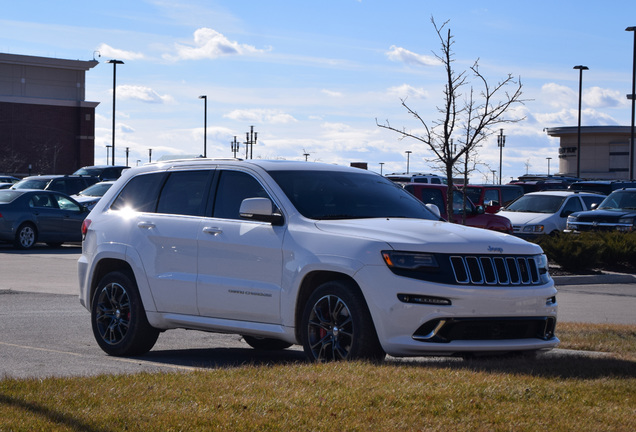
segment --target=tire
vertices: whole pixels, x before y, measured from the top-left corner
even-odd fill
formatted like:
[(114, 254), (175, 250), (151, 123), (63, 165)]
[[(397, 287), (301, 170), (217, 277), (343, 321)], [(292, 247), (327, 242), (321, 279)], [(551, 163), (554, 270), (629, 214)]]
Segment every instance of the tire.
[(36, 244), (37, 240), (37, 230), (35, 226), (31, 223), (23, 223), (18, 229), (15, 236), (14, 243), (14, 247), (18, 248), (23, 250), (30, 249)]
[(100, 282), (92, 300), (91, 311), (91, 320), (94, 336), (101, 349), (108, 354), (114, 356), (133, 356), (145, 354), (154, 346), (159, 334), (159, 330), (152, 327), (148, 322), (136, 284), (130, 274), (117, 271), (105, 275)]
[(250, 336), (242, 335), (245, 342), (253, 348), (259, 350), (266, 350), (270, 351), (281, 350), (288, 348), (293, 345), (293, 344), (277, 339)]
[(382, 361), (386, 355), (380, 344), (368, 309), (362, 295), (355, 285), (347, 281), (331, 281), (323, 284), (316, 289), (309, 298), (304, 308), (301, 324), (301, 337), (305, 353), (311, 361), (318, 361), (361, 360)]

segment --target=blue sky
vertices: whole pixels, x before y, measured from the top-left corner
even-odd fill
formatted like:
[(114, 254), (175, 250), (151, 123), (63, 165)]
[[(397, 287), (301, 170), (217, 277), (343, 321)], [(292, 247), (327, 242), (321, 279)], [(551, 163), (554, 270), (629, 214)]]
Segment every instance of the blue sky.
[[(96, 163), (106, 162), (106, 145), (111, 143), (112, 111), (112, 58), (126, 62), (117, 67), (116, 163), (125, 163), (124, 148), (130, 147), (129, 165), (148, 161), (148, 148), (155, 159), (177, 155), (203, 154), (203, 101), (198, 96), (208, 95), (207, 150), (208, 157), (232, 157), (230, 143), (235, 135), (241, 144), (252, 125), (259, 138), (253, 150), (254, 158), (304, 160), (341, 164), (367, 161), (369, 169), (386, 173), (406, 171), (406, 151), (410, 149), (410, 171), (438, 172), (430, 151), (417, 142), (405, 140), (376, 126), (376, 119), (417, 132), (420, 127), (399, 104), (402, 97), (430, 124), (440, 117), (435, 108), (442, 103), (444, 70), (429, 59), (441, 48), (429, 19), (448, 24), (454, 36), (455, 69), (463, 72), (479, 59), (480, 70), (493, 84), (510, 74), (521, 79), (526, 103), (510, 115), (525, 116), (527, 120), (504, 126), (503, 180), (526, 173), (547, 173), (547, 157), (551, 157), (551, 174), (558, 170), (558, 140), (548, 137), (543, 128), (577, 125), (579, 74), (572, 66), (584, 64), (582, 125), (630, 125), (631, 106), (625, 96), (631, 91), (634, 35), (624, 28), (636, 25), (636, 4), (633, 0), (593, 1), (476, 2), (472, 1), (378, 0), (205, 0), (185, 2), (164, 0), (92, 2), (76, 0), (15, 2), (3, 1), (0, 19), (0, 52), (81, 60), (97, 59), (100, 64), (86, 73), (86, 100), (100, 102), (96, 110)], [(480, 166), (470, 179), (476, 182), (492, 181), (492, 171), (499, 169), (499, 152), (495, 135), (479, 151)]]

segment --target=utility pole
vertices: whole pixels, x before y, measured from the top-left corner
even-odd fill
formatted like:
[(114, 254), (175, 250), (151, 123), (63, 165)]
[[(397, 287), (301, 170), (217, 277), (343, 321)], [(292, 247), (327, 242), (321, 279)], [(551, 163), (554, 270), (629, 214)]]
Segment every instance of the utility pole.
[(503, 129), (500, 129), (500, 134), (498, 137), (498, 144), (500, 156), (499, 165), (499, 183), (501, 186), (502, 182), (502, 150), (505, 145), (505, 135), (503, 135)]

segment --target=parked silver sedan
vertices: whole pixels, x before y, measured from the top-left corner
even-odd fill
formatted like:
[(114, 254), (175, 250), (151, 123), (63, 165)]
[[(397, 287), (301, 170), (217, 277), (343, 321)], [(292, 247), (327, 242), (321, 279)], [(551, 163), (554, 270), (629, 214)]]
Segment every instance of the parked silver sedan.
[(78, 242), (82, 240), (81, 225), (89, 211), (67, 195), (57, 192), (42, 190), (12, 190), (0, 190), (0, 241), (11, 242), (18, 249), (29, 249), (39, 242), (47, 243), (49, 246), (56, 247), (66, 242)]

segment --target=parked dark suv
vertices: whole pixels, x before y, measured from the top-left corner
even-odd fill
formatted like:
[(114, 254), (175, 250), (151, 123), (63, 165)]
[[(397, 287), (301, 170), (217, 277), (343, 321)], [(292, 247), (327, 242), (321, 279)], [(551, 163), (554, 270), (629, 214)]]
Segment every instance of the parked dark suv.
[(41, 175), (39, 176), (30, 176), (23, 179), (11, 187), (11, 189), (29, 189), (50, 190), (64, 193), (68, 195), (76, 194), (99, 181), (98, 177), (73, 175)]
[(128, 169), (128, 166), (120, 166), (100, 165), (95, 166), (88, 166), (81, 168), (72, 174), (77, 175), (92, 176), (97, 177), (101, 181), (116, 180), (120, 177), (123, 170)]
[(601, 193), (607, 195), (616, 190), (624, 188), (636, 188), (636, 182), (631, 181), (611, 180), (588, 180), (586, 181), (579, 181), (571, 184), (568, 188), (569, 190)]
[(574, 213), (567, 218), (567, 232), (575, 232), (597, 230), (616, 230), (624, 232), (632, 232), (635, 230), (636, 214), (636, 188), (625, 188), (613, 192), (609, 195), (593, 210)]

